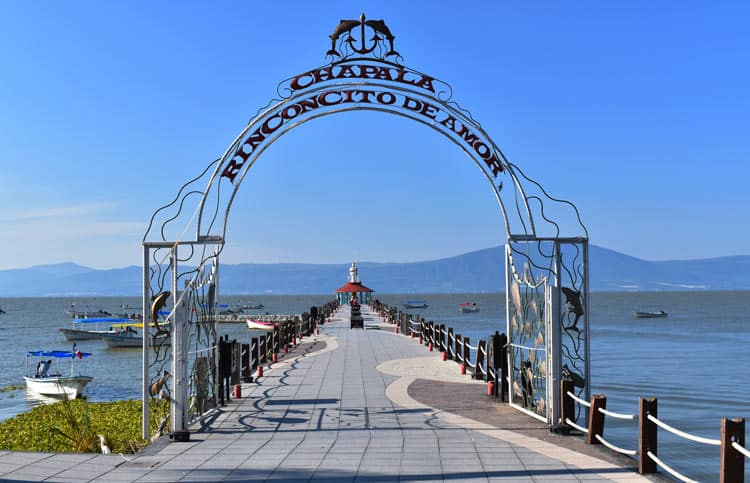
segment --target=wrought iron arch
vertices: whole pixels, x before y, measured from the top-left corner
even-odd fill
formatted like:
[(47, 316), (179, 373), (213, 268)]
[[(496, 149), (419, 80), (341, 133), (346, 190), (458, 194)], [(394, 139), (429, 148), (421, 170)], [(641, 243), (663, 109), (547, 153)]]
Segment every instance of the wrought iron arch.
[[(164, 339), (150, 339), (144, 329), (143, 395), (144, 401), (144, 438), (149, 432), (148, 402), (156, 396), (153, 385), (171, 376), (171, 430), (182, 431), (188, 422), (216, 404), (216, 305), (218, 294), (219, 255), (224, 245), (229, 215), (236, 193), (257, 159), (284, 134), (314, 119), (351, 111), (373, 111), (402, 116), (429, 127), (450, 140), (476, 164), (495, 195), (506, 228), (507, 330), (510, 337), (511, 404), (553, 424), (559, 416), (559, 391), (554, 388), (564, 372), (583, 381), (576, 392), (589, 394), (588, 320), (588, 234), (576, 207), (570, 202), (549, 196), (541, 185), (525, 175), (518, 166), (510, 162), (472, 114), (455, 102), (450, 84), (401, 64), (399, 55), (393, 48), (394, 38), (383, 21), (362, 18), (341, 22), (334, 32), (328, 55), (336, 60), (280, 82), (275, 97), (257, 112), (219, 158), (211, 162), (197, 177), (184, 184), (172, 202), (156, 210), (144, 236), (144, 322), (153, 324), (160, 320), (172, 325), (156, 325), (157, 330), (169, 333), (172, 350)], [(565, 211), (575, 231), (564, 237), (554, 216)], [(154, 306), (152, 295), (171, 293), (171, 308), (163, 312)], [(365, 37), (366, 28), (374, 32), (373, 38)], [(185, 207), (196, 206), (191, 213)]]

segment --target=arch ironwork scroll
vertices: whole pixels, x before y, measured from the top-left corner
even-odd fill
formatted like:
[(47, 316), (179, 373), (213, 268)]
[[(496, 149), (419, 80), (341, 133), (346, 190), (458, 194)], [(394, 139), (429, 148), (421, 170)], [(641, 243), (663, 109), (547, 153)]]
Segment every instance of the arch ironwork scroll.
[[(535, 265), (532, 246), (545, 240), (580, 240), (585, 244), (589, 236), (573, 203), (549, 196), (542, 186), (530, 178), (515, 164), (510, 162), (475, 117), (455, 100), (451, 84), (403, 64), (403, 57), (394, 49), (395, 37), (383, 20), (367, 20), (363, 14), (359, 19), (342, 20), (329, 37), (331, 44), (326, 54), (330, 62), (286, 79), (277, 85), (276, 95), (257, 111), (220, 157), (209, 163), (200, 174), (183, 185), (173, 201), (155, 211), (144, 237), (144, 308), (150, 304), (153, 296), (169, 290), (173, 293), (172, 310), (167, 310), (166, 321), (174, 323), (180, 301), (188, 301), (186, 329), (193, 353), (207, 352), (216, 346), (214, 325), (207, 331), (218, 295), (218, 260), (225, 241), (230, 210), (239, 188), (257, 159), (275, 142), (288, 132), (308, 122), (325, 116), (355, 111), (391, 114), (410, 119), (441, 134), (467, 155), (477, 167), (496, 198), (508, 239), (508, 246), (520, 245), (508, 252), (508, 267), (523, 266), (534, 267), (527, 278), (509, 270), (509, 279), (532, 287), (536, 280), (544, 279), (560, 293), (558, 256)], [(201, 373), (211, 374), (200, 384), (192, 380), (196, 362), (186, 376), (173, 377), (172, 385), (189, 387), (188, 398), (199, 399), (192, 391), (215, 379), (215, 357), (201, 358)], [(167, 359), (155, 350), (153, 360), (144, 357), (144, 400), (147, 395), (146, 385), (158, 381), (166, 369), (158, 365)], [(207, 404), (202, 397), (195, 414), (200, 414), (216, 399), (210, 390)], [(571, 346), (587, 363), (586, 343)], [(587, 300), (586, 284), (579, 284), (575, 289)], [(536, 378), (542, 377), (542, 363), (536, 363)], [(570, 234), (562, 234), (562, 227), (573, 228)], [(546, 337), (542, 334), (540, 347), (546, 347)], [(582, 366), (571, 363), (567, 364), (572, 371)], [(588, 370), (582, 370), (579, 375), (588, 379)], [(213, 286), (211, 297), (205, 287)], [(144, 409), (144, 433), (147, 414)]]

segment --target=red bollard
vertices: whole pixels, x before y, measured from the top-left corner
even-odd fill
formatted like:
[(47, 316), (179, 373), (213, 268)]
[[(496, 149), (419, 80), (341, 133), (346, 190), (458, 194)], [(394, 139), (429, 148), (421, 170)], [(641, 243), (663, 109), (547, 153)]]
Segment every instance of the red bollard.
[(394, 328), (395, 330), (394, 331), (397, 335), (399, 331), (398, 330), (398, 326), (395, 326)]
[(239, 385), (234, 385), (233, 388), (233, 397), (236, 399), (238, 399), (242, 397), (241, 394), (241, 386)]
[(316, 335), (319, 335), (320, 333), (319, 328), (316, 328)]
[(431, 341), (428, 345), (428, 351), (431, 352), (433, 351), (433, 345)]
[(292, 339), (292, 346), (296, 346), (297, 342), (297, 340), (296, 336), (293, 336)]
[(442, 361), (447, 361), (447, 354), (446, 352), (442, 352)]
[(460, 373), (461, 375), (465, 375), (466, 373), (466, 365), (465, 363), (461, 363), (460, 368)]
[(288, 353), (289, 349), (287, 344), (284, 344), (284, 353)]
[(489, 396), (493, 396), (494, 394), (494, 381), (488, 381), (487, 388), (487, 395)]
[(423, 343), (423, 339), (421, 335), (419, 337), (419, 344), (422, 345)]
[(257, 377), (263, 377), (263, 366), (259, 365), (257, 371)]
[(277, 353), (273, 353), (272, 356), (272, 363), (277, 363), (278, 361), (278, 357)]

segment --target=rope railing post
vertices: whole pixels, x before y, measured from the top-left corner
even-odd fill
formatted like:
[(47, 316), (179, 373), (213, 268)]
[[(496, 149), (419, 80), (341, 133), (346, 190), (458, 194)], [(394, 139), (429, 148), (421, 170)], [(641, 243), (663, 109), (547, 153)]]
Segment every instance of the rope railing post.
[(735, 442), (744, 447), (745, 443), (745, 418), (735, 419), (722, 418), (721, 425), (721, 444), (720, 477), (720, 483), (735, 483), (744, 482), (744, 477), (745, 457), (733, 447), (732, 443)]
[(254, 371), (259, 364), (259, 360), (258, 356), (259, 352), (259, 342), (257, 337), (252, 337), (251, 342), (250, 355), (251, 361), (250, 372)]
[(241, 374), (243, 382), (252, 382), (250, 363), (251, 359), (250, 350), (250, 344), (241, 344)]
[(454, 359), (453, 354), (455, 354), (452, 350), (452, 342), (455, 338), (453, 332), (453, 328), (449, 327), (447, 330), (446, 351), (448, 360), (449, 359)]
[(575, 401), (566, 393), (574, 391), (573, 380), (561, 379), (560, 389), (561, 393), (560, 398), (562, 402), (561, 407), (561, 423), (566, 425), (565, 421), (569, 419), (572, 421), (576, 422), (575, 411)]
[(484, 367), (485, 357), (485, 340), (478, 340), (476, 361), (475, 365), (474, 378), (477, 379), (485, 380), (486, 372)]
[(603, 437), (604, 424), (605, 420), (605, 415), (598, 409), (606, 409), (606, 395), (593, 395), (591, 401), (589, 415), (587, 440), (588, 444), (601, 444), (599, 440), (595, 437), (598, 436)]
[(463, 357), (462, 338), (461, 334), (456, 333), (454, 338), (455, 342), (454, 347), (455, 360), (460, 363), (463, 362)]
[(658, 442), (657, 437), (658, 433), (656, 424), (649, 420), (648, 416), (658, 417), (658, 407), (656, 398), (645, 398), (641, 397), (639, 404), (639, 443), (638, 447), (639, 463), (639, 474), (649, 474), (657, 472), (657, 464), (647, 453), (651, 452), (652, 454), (657, 455)]
[(506, 393), (508, 396), (508, 400), (510, 399), (508, 383), (508, 363), (507, 348), (508, 340), (506, 334), (502, 333), (499, 338), (500, 342), (500, 357), (501, 399), (502, 401), (506, 401)]
[(470, 370), (471, 359), (470, 356), (470, 339), (468, 336), (463, 338), (463, 361), (466, 367)]

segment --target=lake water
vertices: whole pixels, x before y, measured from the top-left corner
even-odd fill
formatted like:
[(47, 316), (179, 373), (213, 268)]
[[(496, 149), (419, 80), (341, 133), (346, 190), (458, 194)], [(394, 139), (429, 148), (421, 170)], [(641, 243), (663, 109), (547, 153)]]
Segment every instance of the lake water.
[[(591, 294), (591, 351), (592, 393), (607, 394), (607, 409), (632, 414), (637, 413), (639, 396), (654, 396), (659, 398), (659, 418), (687, 432), (710, 438), (719, 438), (720, 417), (750, 417), (750, 292), (595, 293)], [(6, 348), (0, 356), (0, 387), (23, 385), (24, 355), (27, 350), (51, 349), (68, 350), (73, 346), (58, 333), (58, 327), (70, 326), (70, 320), (64, 313), (71, 303), (121, 313), (121, 305), (139, 306), (140, 297), (69, 298), (0, 298), (0, 305), (7, 313), (0, 316), (0, 340)], [(505, 294), (444, 294), (396, 295), (378, 294), (383, 302), (401, 307), (402, 302), (416, 298), (425, 299), (430, 307), (414, 311), (429, 320), (445, 324), (472, 338), (472, 344), (497, 330), (504, 332)], [(108, 349), (102, 341), (78, 341), (78, 349), (95, 353), (90, 362), (95, 378), (85, 392), (91, 400), (98, 401), (140, 397), (141, 356), (138, 349)], [(659, 430), (659, 455), (668, 464), (698, 481), (718, 481), (719, 449), (683, 440)], [(300, 313), (330, 300), (332, 296), (263, 296), (224, 296), (220, 302), (235, 304), (264, 303), (263, 313)], [(637, 448), (637, 425), (609, 418), (604, 436), (616, 445), (632, 449)], [(28, 397), (24, 389), (0, 393), (0, 420), (27, 410), (38, 402)], [(634, 319), (632, 313), (637, 307), (657, 305), (670, 313), (667, 319)], [(218, 332), (240, 340), (248, 340), (250, 332), (242, 324), (221, 324)], [(460, 314), (457, 304), (468, 300), (478, 302), (481, 308), (479, 313)]]

